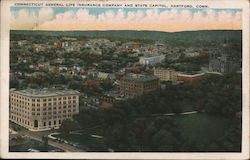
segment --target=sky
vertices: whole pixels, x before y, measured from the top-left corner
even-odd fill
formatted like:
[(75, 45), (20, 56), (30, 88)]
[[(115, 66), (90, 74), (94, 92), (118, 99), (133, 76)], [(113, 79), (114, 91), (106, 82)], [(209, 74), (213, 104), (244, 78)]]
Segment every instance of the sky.
[(144, 8), (77, 8), (55, 7), (51, 8), (47, 7), (11, 7), (11, 17), (10, 28), (14, 30), (67, 30), (140, 30), (145, 30), (171, 32), (185, 31), (200, 30), (242, 30), (242, 10), (238, 9), (186, 9)]

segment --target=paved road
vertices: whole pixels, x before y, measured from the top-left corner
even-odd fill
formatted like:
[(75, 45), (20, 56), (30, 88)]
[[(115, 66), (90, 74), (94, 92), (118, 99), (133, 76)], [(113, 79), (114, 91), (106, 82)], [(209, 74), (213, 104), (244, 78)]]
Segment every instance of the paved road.
[[(26, 135), (30, 137), (32, 139), (42, 142), (42, 138), (43, 136), (47, 136), (54, 131), (49, 130), (51, 131), (46, 131), (36, 132), (30, 131), (21, 127), (20, 126), (21, 130), (17, 132), (19, 133), (18, 134), (22, 135)], [(48, 143), (50, 145), (57, 148), (61, 149), (66, 152), (84, 152), (84, 151), (68, 144), (64, 143), (60, 143), (55, 141), (49, 140)], [(11, 124), (10, 127), (15, 125), (16, 124)]]
[(60, 143), (53, 141), (49, 140), (48, 143), (48, 144), (57, 148), (59, 148), (65, 151), (66, 152), (84, 152), (84, 150), (79, 149), (70, 145), (64, 143)]
[[(48, 140), (48, 144), (52, 146), (60, 149), (66, 152), (84, 152), (84, 151), (68, 144), (62, 143), (60, 143), (56, 141)], [(42, 138), (37, 136), (33, 136), (35, 135), (29, 133), (29, 132), (24, 133), (29, 136), (29, 137), (38, 141), (42, 142)]]
[(195, 114), (199, 112), (197, 111), (191, 111), (189, 112), (185, 112), (179, 114), (181, 115), (186, 115)]
[[(48, 144), (56, 148), (58, 148), (66, 152), (84, 152), (83, 150), (79, 149), (68, 144), (56, 142), (57, 141), (48, 140)], [(24, 133), (27, 135), (32, 139), (42, 142), (42, 139), (40, 137), (36, 137), (32, 135), (28, 134), (30, 133)]]
[(183, 112), (178, 114), (174, 113), (170, 113), (160, 114), (153, 114), (150, 116), (170, 116), (181, 115), (185, 115), (196, 114), (199, 112), (197, 111), (191, 111), (187, 112)]

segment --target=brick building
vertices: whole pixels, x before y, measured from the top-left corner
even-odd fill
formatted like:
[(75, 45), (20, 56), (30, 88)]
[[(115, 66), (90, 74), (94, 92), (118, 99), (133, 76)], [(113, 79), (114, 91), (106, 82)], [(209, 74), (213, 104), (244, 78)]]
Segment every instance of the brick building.
[(180, 81), (184, 82), (184, 84), (193, 84), (191, 83), (196, 82), (200, 80), (201, 80), (204, 75), (204, 73), (178, 73), (177, 76), (177, 80)]
[(142, 94), (157, 90), (160, 86), (159, 78), (155, 76), (148, 75), (134, 74), (130, 74), (121, 78), (119, 82), (119, 91), (121, 95), (128, 96), (133, 96), (142, 95)]

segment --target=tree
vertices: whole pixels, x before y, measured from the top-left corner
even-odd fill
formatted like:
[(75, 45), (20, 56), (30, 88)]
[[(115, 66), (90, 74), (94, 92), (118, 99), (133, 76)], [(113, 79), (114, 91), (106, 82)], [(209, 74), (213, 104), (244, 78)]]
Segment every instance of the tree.
[(79, 90), (83, 87), (83, 82), (74, 80), (73, 80), (68, 83), (68, 87), (72, 89)]
[(177, 141), (173, 135), (172, 134), (172, 133), (164, 129), (159, 130), (153, 137), (153, 141), (154, 147), (157, 151), (176, 151), (174, 146), (176, 145)]
[(11, 79), (13, 80), (10, 80), (10, 88), (19, 88), (19, 81), (15, 79)]
[(67, 119), (63, 121), (60, 127), (61, 128), (59, 128), (62, 133), (67, 135), (68, 133), (69, 135), (69, 132), (78, 128), (77, 124), (73, 121), (69, 119)]
[(43, 144), (47, 151), (48, 145), (48, 137), (47, 136), (43, 136), (42, 138)]

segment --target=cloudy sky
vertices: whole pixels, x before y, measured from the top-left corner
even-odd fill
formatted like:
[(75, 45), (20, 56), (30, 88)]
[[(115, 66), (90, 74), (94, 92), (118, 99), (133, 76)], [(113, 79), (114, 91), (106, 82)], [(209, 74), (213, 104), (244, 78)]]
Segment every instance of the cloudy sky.
[(46, 7), (42, 8), (34, 7), (35, 8), (15, 7), (11, 7), (11, 23), (10, 25), (11, 29), (28, 30), (153, 30), (170, 32), (194, 30), (215, 30), (219, 29), (234, 30), (242, 29), (242, 11), (238, 9), (166, 9), (134, 8), (68, 8), (58, 7), (50, 8)]

